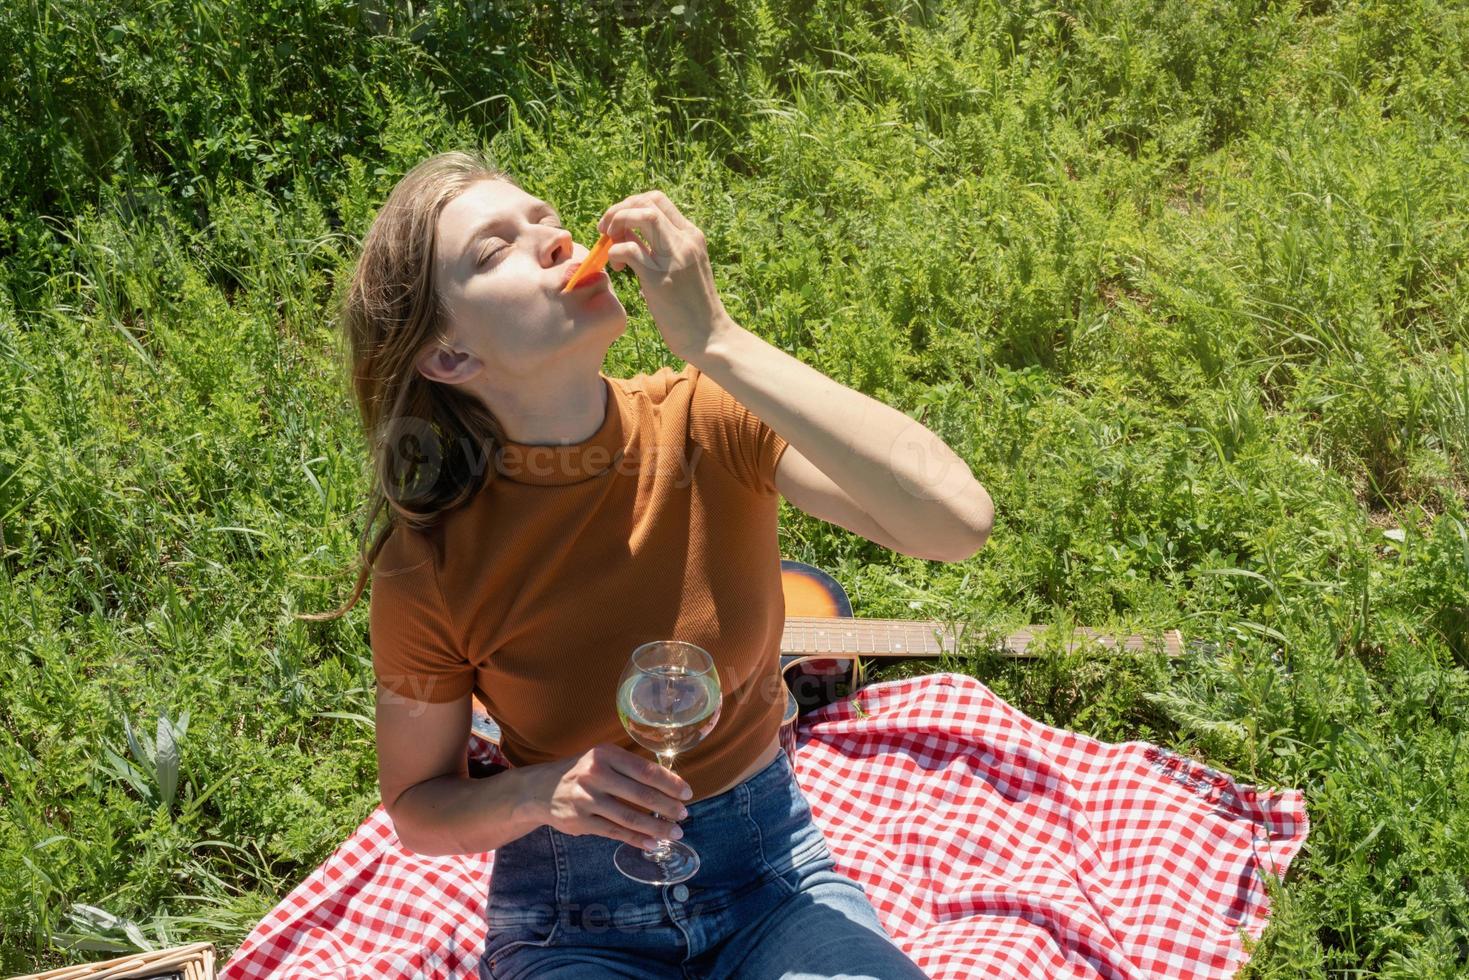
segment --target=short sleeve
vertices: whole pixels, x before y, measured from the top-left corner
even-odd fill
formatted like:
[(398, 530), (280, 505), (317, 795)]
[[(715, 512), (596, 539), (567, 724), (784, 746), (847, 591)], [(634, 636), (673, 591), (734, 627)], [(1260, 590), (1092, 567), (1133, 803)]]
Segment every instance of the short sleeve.
[(686, 370), (693, 383), (690, 405), (689, 438), (715, 458), (746, 487), (760, 494), (776, 494), (775, 473), (778, 462), (788, 442), (711, 378), (690, 363)]
[(432, 553), (413, 532), (399, 526), (394, 532), (374, 563), (370, 596), (369, 633), (374, 673), (384, 687), (411, 700), (440, 703), (457, 700), (472, 691), (475, 678), (474, 667), (462, 654), (458, 637), (438, 582)]

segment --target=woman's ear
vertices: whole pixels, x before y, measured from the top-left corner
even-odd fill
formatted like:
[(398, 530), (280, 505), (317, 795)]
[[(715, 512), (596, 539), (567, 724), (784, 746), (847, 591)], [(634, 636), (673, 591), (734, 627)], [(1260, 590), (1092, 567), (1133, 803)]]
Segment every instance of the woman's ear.
[(472, 376), (479, 368), (479, 360), (474, 354), (440, 344), (431, 347), (420, 355), (416, 363), (417, 370), (424, 376), (431, 380), (453, 384), (460, 383)]

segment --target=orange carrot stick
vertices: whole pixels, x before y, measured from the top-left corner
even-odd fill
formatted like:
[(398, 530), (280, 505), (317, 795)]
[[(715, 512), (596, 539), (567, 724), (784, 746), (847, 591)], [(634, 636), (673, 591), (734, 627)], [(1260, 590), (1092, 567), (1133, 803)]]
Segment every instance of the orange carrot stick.
[(608, 252), (613, 242), (609, 234), (603, 233), (599, 238), (581, 264), (576, 270), (563, 288), (562, 293), (571, 290), (583, 279), (603, 269), (608, 260)]

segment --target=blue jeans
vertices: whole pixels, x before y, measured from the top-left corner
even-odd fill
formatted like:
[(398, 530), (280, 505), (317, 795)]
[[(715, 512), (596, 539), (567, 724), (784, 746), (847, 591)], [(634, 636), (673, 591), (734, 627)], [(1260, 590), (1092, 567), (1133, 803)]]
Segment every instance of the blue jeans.
[(839, 872), (784, 752), (765, 768), (725, 792), (689, 805), (682, 840), (697, 850), (702, 866), (685, 884), (656, 886), (630, 880), (613, 867), (612, 854), (619, 842), (599, 835), (568, 835), (546, 825), (501, 846), (495, 853), (487, 902), (487, 935), (478, 970), (481, 980), (628, 978), (732, 978), (877, 978), (881, 980), (927, 980), (925, 973), (889, 938), (861, 886)]

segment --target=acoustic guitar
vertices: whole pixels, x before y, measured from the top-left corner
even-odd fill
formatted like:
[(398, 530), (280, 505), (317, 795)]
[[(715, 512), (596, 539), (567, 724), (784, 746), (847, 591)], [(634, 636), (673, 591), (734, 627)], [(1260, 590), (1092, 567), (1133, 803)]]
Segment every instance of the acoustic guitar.
[[(820, 568), (793, 560), (781, 559), (781, 578), (786, 611), (779, 666), (786, 686), (787, 701), (780, 732), (781, 745), (794, 757), (796, 729), (800, 716), (854, 693), (868, 681), (864, 660), (890, 662), (934, 659), (957, 652), (959, 637), (951, 628), (937, 621), (855, 618), (847, 592), (833, 577)], [(1068, 651), (1088, 642), (1110, 648), (1136, 652), (1159, 647), (1170, 658), (1180, 657), (1186, 648), (1179, 630), (1166, 630), (1155, 640), (1136, 635), (1117, 637), (1079, 626), (1065, 645)], [(503, 768), (482, 761), (490, 754), (486, 743), (498, 746), (502, 732), (476, 696), (473, 701), (470, 774), (486, 776)], [(1008, 657), (1037, 657), (1037, 642), (1049, 627), (1033, 626), (1006, 636), (994, 651)], [(1195, 640), (1189, 647), (1212, 645)]]

